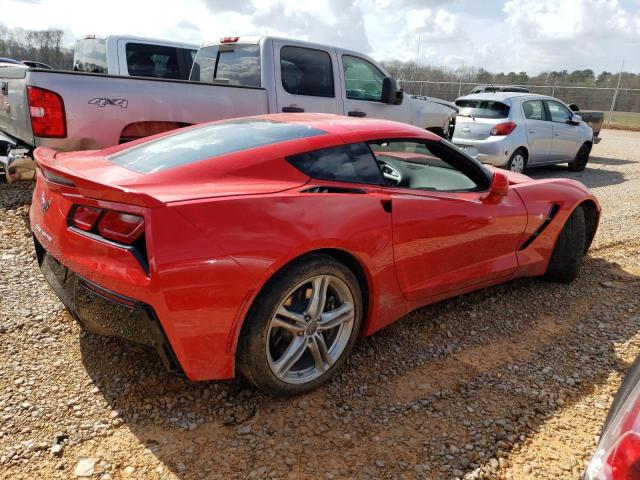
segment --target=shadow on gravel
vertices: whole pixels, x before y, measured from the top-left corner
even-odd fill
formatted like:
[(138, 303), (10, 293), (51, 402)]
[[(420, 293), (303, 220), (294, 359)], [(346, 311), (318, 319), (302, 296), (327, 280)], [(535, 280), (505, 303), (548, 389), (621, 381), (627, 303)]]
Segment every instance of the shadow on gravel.
[[(607, 170), (600, 168), (590, 168), (588, 164), (586, 168), (583, 172), (571, 172), (566, 165), (555, 165), (551, 166), (539, 167), (528, 169), (525, 174), (535, 179), (556, 178), (567, 178), (579, 181), (589, 188), (595, 188), (624, 183), (626, 180), (623, 172), (617, 171)], [(635, 163), (629, 161), (599, 157), (591, 157), (589, 163), (605, 165), (616, 165), (628, 163)]]
[[(493, 478), (511, 449), (541, 427), (556, 412), (574, 403), (613, 373), (628, 368), (616, 356), (614, 346), (633, 337), (638, 332), (638, 296), (640, 278), (603, 259), (588, 257), (579, 279), (570, 286), (526, 279), (469, 294), (415, 311), (394, 325), (358, 343), (349, 361), (327, 386), (295, 400), (269, 397), (237, 381), (192, 383), (167, 375), (153, 352), (83, 333), (80, 343), (84, 365), (112, 409), (116, 410), (131, 432), (177, 477), (186, 478), (454, 478), (481, 469), (485, 478)], [(565, 478), (571, 474), (558, 470), (556, 478)]]

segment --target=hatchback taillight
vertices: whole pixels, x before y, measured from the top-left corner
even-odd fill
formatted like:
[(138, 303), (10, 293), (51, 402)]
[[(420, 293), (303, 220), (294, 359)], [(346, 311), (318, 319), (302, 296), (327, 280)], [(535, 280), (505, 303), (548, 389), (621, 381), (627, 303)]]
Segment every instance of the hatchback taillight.
[(505, 136), (510, 134), (518, 126), (513, 122), (504, 122), (496, 125), (491, 129), (490, 134), (492, 136)]
[(57, 138), (62, 138), (66, 137), (66, 122), (64, 104), (62, 98), (57, 93), (37, 87), (28, 86), (27, 92), (33, 135), (38, 137)]
[(640, 476), (640, 384), (637, 384), (612, 419), (602, 435), (595, 454), (589, 464), (584, 479), (589, 480), (637, 480)]
[(134, 243), (141, 236), (144, 231), (144, 219), (142, 216), (113, 210), (103, 209), (81, 205), (75, 205), (72, 210), (69, 219), (70, 226), (74, 227), (86, 232), (89, 232), (109, 240), (129, 245)]

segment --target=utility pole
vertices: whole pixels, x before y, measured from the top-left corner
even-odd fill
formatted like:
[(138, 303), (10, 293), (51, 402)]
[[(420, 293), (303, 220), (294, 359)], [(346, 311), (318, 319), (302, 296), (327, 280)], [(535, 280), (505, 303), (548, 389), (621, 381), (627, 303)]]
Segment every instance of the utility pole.
[(414, 81), (417, 80), (418, 64), (420, 52), (421, 40), (421, 35), (419, 35), (416, 56), (414, 74)]
[(624, 60), (622, 63), (616, 88), (614, 92), (608, 118), (607, 127), (608, 128), (609, 128), (611, 123), (613, 111), (614, 110), (619, 90), (622, 75), (625, 61), (624, 63)]

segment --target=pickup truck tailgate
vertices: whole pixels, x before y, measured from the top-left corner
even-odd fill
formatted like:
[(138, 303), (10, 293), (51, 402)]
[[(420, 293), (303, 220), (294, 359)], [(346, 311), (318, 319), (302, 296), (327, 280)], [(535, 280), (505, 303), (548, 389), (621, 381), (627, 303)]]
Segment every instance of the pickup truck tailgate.
[(26, 80), (26, 75), (29, 70), (27, 67), (17, 66), (0, 66), (0, 132), (29, 144), (33, 142), (33, 137), (27, 99)]

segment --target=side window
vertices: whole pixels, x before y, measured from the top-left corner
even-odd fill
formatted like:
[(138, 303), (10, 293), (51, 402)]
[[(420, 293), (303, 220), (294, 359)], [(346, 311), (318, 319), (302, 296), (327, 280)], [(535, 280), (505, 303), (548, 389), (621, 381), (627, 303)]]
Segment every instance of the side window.
[(547, 105), (553, 122), (566, 123), (570, 121), (572, 114), (568, 109), (559, 103), (554, 101), (546, 101)]
[(126, 48), (127, 68), (130, 76), (134, 76), (179, 79), (180, 77), (177, 48), (173, 47), (162, 46), (147, 44), (127, 43)]
[(286, 46), (281, 48), (280, 55), (280, 63), (283, 88), (290, 94), (325, 97), (335, 97), (331, 57), (327, 52), (308, 48)]
[(380, 185), (384, 184), (383, 177), (369, 148), (363, 143), (356, 143), (347, 145), (319, 150), (286, 158), (290, 163), (305, 174), (316, 179)]
[(487, 174), (481, 166), (477, 163), (443, 142), (423, 142), (412, 140), (392, 140), (368, 142), (382, 171), (386, 185), (395, 186), (419, 190), (430, 190), (450, 192), (481, 190), (488, 188), (489, 184), (489, 179)]
[(524, 114), (526, 119), (537, 120), (546, 120), (546, 115), (544, 107), (542, 100), (535, 100), (531, 101), (527, 101), (522, 104)]
[(177, 48), (178, 52), (181, 56), (182, 60), (182, 64), (180, 68), (179, 74), (179, 78), (184, 80), (188, 80), (189, 78), (194, 59), (197, 51), (189, 49)]
[(381, 101), (382, 91), (382, 87), (384, 76), (382, 72), (372, 64), (364, 59), (348, 55), (342, 55), (345, 82), (346, 96), (349, 99), (376, 101)]

